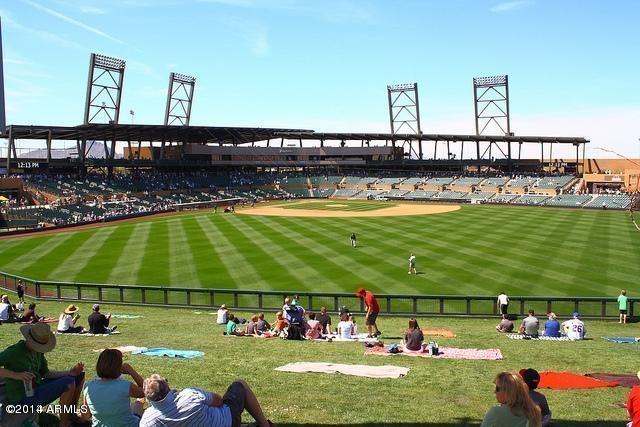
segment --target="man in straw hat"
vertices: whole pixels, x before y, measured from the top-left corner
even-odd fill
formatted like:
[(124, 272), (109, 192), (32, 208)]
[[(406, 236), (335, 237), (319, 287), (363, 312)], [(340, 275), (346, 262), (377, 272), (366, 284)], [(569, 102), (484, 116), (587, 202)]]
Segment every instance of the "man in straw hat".
[[(9, 403), (20, 405), (47, 405), (58, 399), (61, 405), (76, 405), (84, 382), (84, 365), (80, 362), (68, 371), (50, 371), (44, 354), (54, 349), (56, 344), (56, 338), (51, 331), (49, 326), (46, 322), (20, 326), (20, 330), (25, 339), (7, 348), (0, 353), (0, 378), (4, 378), (6, 383), (6, 395)], [(60, 416), (60, 426), (71, 426), (70, 415), (66, 410)]]

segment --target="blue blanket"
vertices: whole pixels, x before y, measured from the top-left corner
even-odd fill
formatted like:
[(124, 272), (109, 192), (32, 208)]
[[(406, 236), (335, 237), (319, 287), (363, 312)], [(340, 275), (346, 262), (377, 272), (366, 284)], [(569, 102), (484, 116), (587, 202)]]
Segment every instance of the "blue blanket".
[(636, 343), (639, 341), (634, 337), (602, 337), (606, 340), (611, 342), (620, 343)]
[(177, 350), (165, 348), (149, 348), (133, 351), (132, 354), (138, 354), (148, 356), (160, 356), (176, 358), (186, 358), (190, 359), (200, 357), (204, 355), (204, 353), (200, 351), (181, 350)]

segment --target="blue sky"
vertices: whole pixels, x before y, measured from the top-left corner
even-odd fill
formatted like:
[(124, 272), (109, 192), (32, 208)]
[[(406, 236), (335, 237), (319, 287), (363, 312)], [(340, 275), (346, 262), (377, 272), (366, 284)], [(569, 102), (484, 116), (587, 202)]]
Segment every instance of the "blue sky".
[[(93, 51), (127, 60), (121, 122), (130, 123), (129, 110), (135, 110), (135, 123), (162, 123), (170, 70), (197, 77), (191, 124), (305, 128), (321, 131), (388, 131), (386, 84), (419, 82), (423, 132), (473, 133), (472, 77), (508, 73), (510, 81), (512, 128), (516, 134), (569, 135), (586, 136), (593, 141), (592, 147), (603, 147), (640, 158), (640, 54), (640, 32), (637, 27), (640, 1), (447, 1), (151, 0), (0, 0), (4, 49), (7, 120), (9, 124), (78, 124), (82, 121), (89, 55)], [(591, 149), (588, 156), (611, 156)]]

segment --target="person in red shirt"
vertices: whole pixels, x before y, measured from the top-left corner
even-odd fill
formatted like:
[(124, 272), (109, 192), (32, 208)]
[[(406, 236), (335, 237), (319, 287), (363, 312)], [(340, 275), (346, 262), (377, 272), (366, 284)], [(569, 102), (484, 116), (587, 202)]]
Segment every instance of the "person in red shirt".
[[(629, 416), (631, 419), (631, 426), (635, 427), (640, 425), (640, 386), (636, 386), (632, 388), (632, 389), (628, 397), (626, 406)], [(640, 372), (638, 372), (638, 376), (640, 379)]]
[(374, 294), (372, 292), (368, 291), (363, 288), (358, 288), (356, 295), (357, 297), (363, 299), (367, 310), (365, 318), (365, 324), (367, 327), (368, 333), (368, 337), (371, 338), (379, 336), (382, 334), (378, 329), (376, 323), (377, 317), (380, 310), (379, 306)]

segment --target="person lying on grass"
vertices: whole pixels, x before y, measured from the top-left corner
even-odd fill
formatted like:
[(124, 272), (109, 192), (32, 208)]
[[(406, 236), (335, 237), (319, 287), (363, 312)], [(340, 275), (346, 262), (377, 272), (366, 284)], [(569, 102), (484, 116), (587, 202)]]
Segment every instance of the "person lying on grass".
[(179, 392), (170, 390), (168, 381), (155, 373), (148, 378), (144, 380), (144, 393), (147, 400), (151, 405), (144, 413), (140, 422), (140, 427), (192, 426), (235, 427), (241, 427), (241, 416), (245, 408), (256, 421), (253, 425), (257, 427), (272, 427), (273, 423), (266, 418), (255, 395), (247, 383), (242, 380), (234, 381), (228, 388), (223, 396), (212, 392), (196, 388), (186, 388)]
[[(99, 425), (104, 426), (117, 425), (123, 427), (134, 427), (138, 425), (143, 412), (143, 379), (130, 364), (124, 363), (122, 353), (116, 349), (106, 349), (99, 355), (96, 367), (97, 377), (86, 384), (84, 391), (84, 404), (86, 410), (83, 415), (87, 420), (91, 419), (94, 426)], [(131, 376), (135, 383), (122, 378), (124, 374)], [(130, 397), (141, 399), (135, 401), (132, 406)]]
[[(7, 400), (10, 404), (35, 406), (40, 405), (47, 405), (59, 399), (59, 403), (68, 407), (76, 406), (84, 381), (84, 365), (80, 362), (67, 371), (50, 371), (45, 355), (56, 347), (56, 338), (53, 334), (49, 325), (44, 322), (20, 326), (20, 332), (26, 338), (0, 352), (0, 378), (5, 379)], [(74, 415), (64, 411), (60, 416), (60, 426), (65, 427), (70, 426), (73, 418), (78, 418)]]

